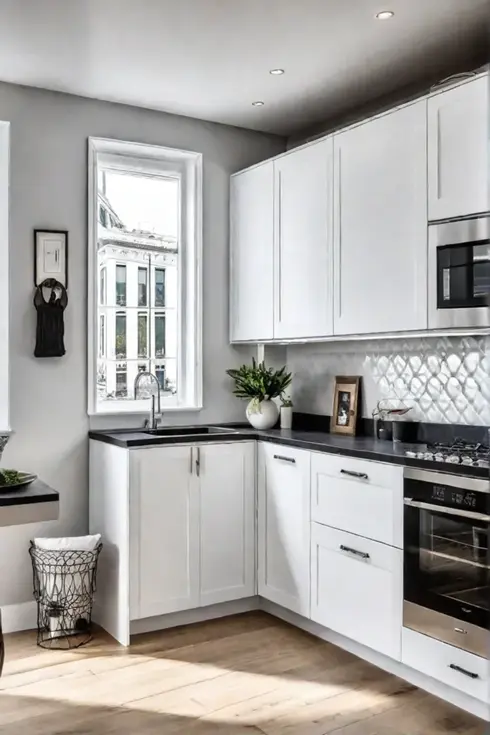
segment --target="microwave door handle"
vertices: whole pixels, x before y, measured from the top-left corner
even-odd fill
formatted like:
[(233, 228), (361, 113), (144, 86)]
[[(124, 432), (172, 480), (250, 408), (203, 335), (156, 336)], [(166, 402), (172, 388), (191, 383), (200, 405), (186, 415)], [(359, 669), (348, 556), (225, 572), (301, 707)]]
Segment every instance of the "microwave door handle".
[(465, 518), (477, 520), (485, 522), (490, 522), (490, 515), (480, 513), (466, 510), (446, 507), (414, 500), (410, 498), (404, 498), (404, 504), (408, 506), (449, 515)]

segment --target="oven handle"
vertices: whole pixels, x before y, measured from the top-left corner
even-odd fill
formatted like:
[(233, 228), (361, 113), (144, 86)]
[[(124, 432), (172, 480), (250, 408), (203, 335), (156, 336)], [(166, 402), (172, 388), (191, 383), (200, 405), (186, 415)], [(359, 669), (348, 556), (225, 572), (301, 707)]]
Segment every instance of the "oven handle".
[(487, 522), (490, 522), (490, 515), (486, 515), (481, 513), (436, 505), (414, 500), (410, 498), (404, 498), (404, 504), (408, 506), (450, 515)]

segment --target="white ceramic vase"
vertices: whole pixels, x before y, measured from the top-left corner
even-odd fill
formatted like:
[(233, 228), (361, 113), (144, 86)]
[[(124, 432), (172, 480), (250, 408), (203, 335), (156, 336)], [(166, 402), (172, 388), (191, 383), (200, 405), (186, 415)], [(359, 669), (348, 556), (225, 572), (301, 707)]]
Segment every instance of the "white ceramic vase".
[(293, 410), (292, 406), (281, 406), (280, 411), (280, 428), (283, 429), (289, 430), (292, 428)]
[(261, 430), (266, 430), (272, 428), (277, 422), (279, 415), (279, 410), (275, 402), (271, 400), (264, 400), (259, 402), (253, 398), (247, 406), (246, 412), (246, 416), (251, 425), (256, 429)]

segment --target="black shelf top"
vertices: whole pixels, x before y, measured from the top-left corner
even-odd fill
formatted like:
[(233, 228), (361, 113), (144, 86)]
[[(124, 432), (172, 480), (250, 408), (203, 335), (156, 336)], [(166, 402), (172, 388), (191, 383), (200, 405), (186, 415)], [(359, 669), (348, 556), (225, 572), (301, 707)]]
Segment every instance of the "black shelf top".
[(40, 480), (37, 480), (28, 485), (17, 488), (13, 488), (9, 490), (6, 488), (0, 488), (0, 507), (33, 504), (59, 501), (59, 493)]

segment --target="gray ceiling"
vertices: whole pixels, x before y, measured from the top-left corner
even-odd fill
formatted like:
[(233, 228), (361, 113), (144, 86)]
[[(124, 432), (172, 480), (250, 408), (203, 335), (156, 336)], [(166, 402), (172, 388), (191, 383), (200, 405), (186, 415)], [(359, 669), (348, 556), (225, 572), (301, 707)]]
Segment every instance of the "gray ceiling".
[[(484, 62), (489, 41), (490, 0), (0, 0), (0, 79), (107, 100), (122, 102), (284, 135), (288, 135), (339, 116), (380, 96), (400, 93), (401, 89), (427, 84), (455, 70), (471, 68)], [(384, 22), (373, 20), (376, 11), (391, 8), (396, 17)], [(270, 76), (269, 69), (282, 66), (287, 73), (279, 77)], [(264, 100), (264, 107), (252, 107), (253, 100)]]

